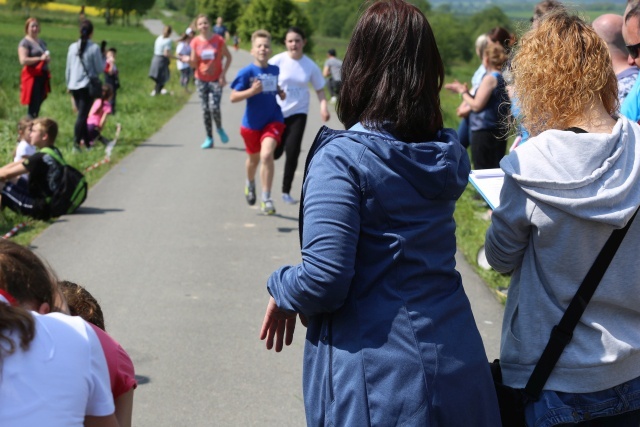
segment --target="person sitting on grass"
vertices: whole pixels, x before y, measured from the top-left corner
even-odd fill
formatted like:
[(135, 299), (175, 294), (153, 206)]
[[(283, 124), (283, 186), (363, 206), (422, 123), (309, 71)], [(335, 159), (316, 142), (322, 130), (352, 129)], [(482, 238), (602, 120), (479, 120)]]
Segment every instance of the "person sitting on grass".
[(246, 108), (240, 132), (244, 140), (247, 154), (246, 166), (247, 180), (245, 191), (246, 199), (249, 205), (254, 205), (256, 201), (255, 186), (255, 177), (258, 165), (261, 162), (260, 174), (262, 191), (261, 211), (267, 215), (273, 215), (276, 211), (271, 198), (271, 190), (274, 173), (274, 153), (276, 148), (281, 142), (281, 138), (285, 128), (283, 115), (281, 109), (276, 100), (276, 93), (283, 101), (286, 95), (277, 84), (279, 71), (279, 67), (267, 63), (271, 53), (271, 34), (265, 30), (257, 30), (252, 35), (252, 46), (251, 53), (254, 58), (253, 63), (241, 69), (231, 85), (232, 91), (230, 98), (232, 103), (247, 100)]
[[(0, 168), (0, 209), (7, 207), (13, 211), (38, 219), (48, 219), (50, 215), (47, 199), (51, 197), (61, 183), (63, 171), (63, 166), (51, 156), (42, 152), (36, 152), (35, 154), (15, 162), (10, 163)], [(48, 146), (62, 158), (62, 155), (54, 145), (58, 132), (58, 124), (50, 118), (38, 118), (33, 121), (30, 136), (31, 142), (38, 150)], [(21, 177), (14, 181), (11, 180), (29, 172), (29, 179)]]

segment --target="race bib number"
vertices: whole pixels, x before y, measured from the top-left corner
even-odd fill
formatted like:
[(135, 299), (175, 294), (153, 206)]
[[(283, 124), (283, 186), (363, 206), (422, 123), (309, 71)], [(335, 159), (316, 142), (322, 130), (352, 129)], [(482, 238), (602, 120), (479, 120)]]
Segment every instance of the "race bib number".
[(204, 60), (214, 60), (215, 58), (215, 51), (211, 49), (203, 49), (201, 53), (201, 59)]
[(290, 87), (286, 89), (287, 100), (291, 101), (303, 99), (305, 94), (309, 91), (305, 88), (294, 87)]
[(262, 74), (258, 76), (258, 78), (262, 83), (263, 92), (276, 92), (277, 90), (277, 76), (266, 74)]

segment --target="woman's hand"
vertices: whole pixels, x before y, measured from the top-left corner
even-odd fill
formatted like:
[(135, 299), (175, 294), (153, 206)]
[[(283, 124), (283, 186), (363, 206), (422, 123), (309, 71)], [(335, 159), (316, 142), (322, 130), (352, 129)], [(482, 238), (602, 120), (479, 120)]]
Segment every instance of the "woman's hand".
[[(283, 341), (288, 346), (292, 343), (296, 322), (297, 313), (288, 312), (280, 309), (277, 305), (273, 297), (270, 297), (260, 334), (260, 339), (264, 341), (266, 337), (266, 350), (272, 350), (275, 336), (275, 351), (280, 352), (283, 347)], [(303, 320), (301, 315), (303, 326), (306, 322), (306, 319)]]
[(456, 113), (459, 118), (465, 118), (469, 116), (471, 111), (471, 109), (468, 104), (464, 102), (457, 108)]

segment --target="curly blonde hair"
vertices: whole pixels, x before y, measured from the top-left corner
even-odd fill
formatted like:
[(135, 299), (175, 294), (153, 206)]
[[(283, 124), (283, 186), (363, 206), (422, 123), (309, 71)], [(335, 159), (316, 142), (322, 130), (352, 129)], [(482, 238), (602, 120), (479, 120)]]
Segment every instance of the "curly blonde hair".
[(571, 15), (563, 9), (546, 14), (537, 29), (533, 29), (524, 35), (511, 62), (514, 92), (521, 110), (521, 123), (532, 135), (536, 135), (548, 129), (565, 129), (580, 122), (585, 115), (585, 109), (601, 101), (607, 111), (612, 115), (618, 110), (617, 81), (606, 45), (590, 26), (577, 16)]

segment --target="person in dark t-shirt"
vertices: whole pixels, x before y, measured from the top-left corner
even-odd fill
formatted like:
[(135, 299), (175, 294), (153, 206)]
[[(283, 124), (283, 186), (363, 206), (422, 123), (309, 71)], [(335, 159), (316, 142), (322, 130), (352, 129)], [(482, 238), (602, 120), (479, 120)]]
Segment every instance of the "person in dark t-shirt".
[[(47, 211), (47, 199), (53, 195), (62, 181), (63, 173), (63, 166), (50, 155), (40, 151), (32, 155), (18, 161), (6, 165), (0, 169), (0, 208), (5, 207), (22, 214), (36, 218), (48, 218)], [(57, 122), (49, 118), (39, 118), (34, 120), (30, 134), (32, 143), (39, 149), (50, 147), (58, 156), (63, 157), (54, 145), (58, 130)], [(20, 175), (29, 173), (28, 178)]]

